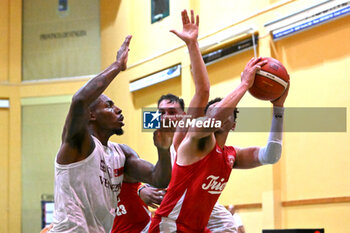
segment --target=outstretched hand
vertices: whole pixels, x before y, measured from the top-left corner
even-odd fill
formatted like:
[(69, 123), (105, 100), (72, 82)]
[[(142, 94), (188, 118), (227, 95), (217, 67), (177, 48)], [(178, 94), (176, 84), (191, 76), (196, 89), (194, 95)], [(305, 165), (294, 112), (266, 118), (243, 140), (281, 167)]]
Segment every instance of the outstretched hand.
[(181, 39), (187, 44), (191, 43), (192, 42), (196, 42), (198, 37), (199, 18), (198, 14), (196, 17), (196, 21), (195, 19), (193, 10), (191, 10), (191, 21), (189, 18), (187, 12), (187, 10), (183, 10), (181, 13), (182, 16), (183, 30), (184, 31), (180, 32), (176, 30), (169, 30), (176, 35)]
[(130, 41), (132, 37), (131, 35), (128, 35), (125, 39), (122, 45), (118, 51), (116, 59), (117, 61), (117, 63), (121, 70), (122, 71), (126, 70), (127, 66), (128, 57), (128, 53), (130, 49), (129, 48)]

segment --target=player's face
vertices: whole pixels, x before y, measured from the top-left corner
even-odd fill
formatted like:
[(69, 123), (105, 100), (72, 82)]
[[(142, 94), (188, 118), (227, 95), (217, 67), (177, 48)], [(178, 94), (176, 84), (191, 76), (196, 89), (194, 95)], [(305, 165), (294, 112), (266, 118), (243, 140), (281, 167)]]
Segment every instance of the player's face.
[(224, 123), (222, 127), (222, 131), (229, 132), (230, 130), (234, 130), (236, 125), (235, 118), (234, 120), (234, 116), (232, 113), (232, 116), (231, 114), (229, 118), (228, 116), (228, 118)]
[(177, 119), (181, 118), (181, 117), (184, 113), (184, 112), (181, 108), (180, 104), (177, 102), (171, 102), (168, 100), (165, 99), (160, 102), (158, 107), (159, 111), (162, 115), (163, 120), (165, 118), (166, 118), (174, 120)]
[[(232, 111), (232, 115), (231, 115), (226, 119), (222, 122), (222, 125), (221, 128), (217, 131), (222, 132), (229, 132), (230, 130), (234, 130), (236, 125), (236, 124), (233, 112)], [(215, 103), (209, 106), (209, 107), (207, 111), (212, 111), (216, 106), (219, 102)]]
[(113, 101), (105, 95), (100, 95), (100, 100), (94, 111), (92, 112), (93, 118), (91, 118), (95, 120), (97, 126), (102, 130), (112, 131), (115, 134), (119, 135), (123, 134), (123, 132), (122, 128), (124, 125), (124, 116), (122, 115), (122, 111), (119, 107), (115, 106)]

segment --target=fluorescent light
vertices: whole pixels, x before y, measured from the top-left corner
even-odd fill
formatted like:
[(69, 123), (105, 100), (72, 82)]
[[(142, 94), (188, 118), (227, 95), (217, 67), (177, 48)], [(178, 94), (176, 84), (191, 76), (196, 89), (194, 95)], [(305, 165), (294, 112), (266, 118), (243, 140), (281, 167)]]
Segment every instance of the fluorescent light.
[(207, 66), (215, 63), (224, 59), (248, 50), (253, 48), (255, 56), (256, 56), (256, 46), (258, 39), (258, 34), (252, 34), (252, 37), (246, 37), (246, 39), (239, 40), (234, 43), (227, 44), (227, 45), (221, 48), (218, 48), (213, 51), (206, 53), (202, 56), (204, 61)]
[(9, 100), (0, 99), (0, 108), (9, 108), (10, 106)]
[(236, 27), (228, 29), (218, 33), (211, 37), (207, 39), (205, 39), (199, 43), (200, 45), (200, 50), (203, 51), (209, 48), (224, 42), (233, 38), (236, 37), (248, 34), (251, 34), (255, 32), (256, 31), (255, 27), (251, 26), (252, 27), (238, 28)]
[(350, 13), (350, 1), (338, 0), (328, 0), (313, 6), (309, 7), (297, 12), (277, 20), (267, 23), (264, 25), (272, 34), (274, 40), (276, 40), (308, 29), (346, 15)]
[(134, 81), (129, 84), (129, 88), (130, 92), (133, 92), (142, 89), (146, 87), (151, 86), (164, 81), (177, 77), (181, 75), (181, 64), (177, 65), (161, 71)]

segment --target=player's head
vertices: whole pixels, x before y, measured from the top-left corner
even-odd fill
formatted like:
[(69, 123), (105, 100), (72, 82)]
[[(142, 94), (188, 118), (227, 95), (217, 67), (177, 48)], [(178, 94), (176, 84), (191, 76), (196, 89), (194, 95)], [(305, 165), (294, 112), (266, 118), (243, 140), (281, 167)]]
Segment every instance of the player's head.
[[(221, 131), (227, 131), (234, 130), (236, 125), (237, 114), (239, 113), (239, 112), (237, 108), (236, 108), (232, 111), (233, 113), (227, 120), (222, 123)], [(215, 106), (223, 99), (219, 97), (218, 97), (214, 99), (209, 101), (205, 108), (205, 113), (207, 113), (208, 109), (211, 110), (209, 109), (215, 108)]]
[(121, 135), (124, 133), (122, 128), (124, 125), (123, 121), (124, 117), (122, 114), (122, 110), (119, 107), (115, 106), (113, 101), (105, 95), (101, 94), (89, 107), (90, 113), (90, 117), (89, 124), (94, 131), (98, 131), (98, 133), (102, 133), (109, 134), (110, 136), (114, 134)]
[(159, 112), (163, 115), (161, 116), (165, 116), (170, 117), (168, 116), (183, 115), (184, 113), (184, 100), (175, 95), (171, 94), (167, 94), (161, 96), (158, 101), (158, 106)]

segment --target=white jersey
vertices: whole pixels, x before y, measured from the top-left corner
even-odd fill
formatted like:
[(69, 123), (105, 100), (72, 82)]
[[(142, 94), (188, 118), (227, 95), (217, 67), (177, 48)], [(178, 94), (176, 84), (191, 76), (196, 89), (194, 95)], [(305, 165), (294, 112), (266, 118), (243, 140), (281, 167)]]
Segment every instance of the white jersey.
[(237, 214), (239, 213), (234, 213), (233, 216), (234, 221), (236, 226), (237, 226), (237, 228), (241, 226), (243, 226), (242, 220), (241, 219), (239, 215)]
[(55, 211), (54, 215), (53, 228), (50, 232), (81, 233), (98, 233), (109, 232), (112, 227), (118, 200), (118, 196), (120, 192), (123, 179), (123, 173), (126, 157), (117, 143), (108, 142), (108, 147), (103, 146), (97, 138), (93, 137), (95, 148), (93, 152), (84, 160), (74, 163), (66, 165), (55, 163)]
[(238, 228), (232, 215), (226, 208), (218, 203), (216, 203), (211, 213), (208, 223), (207, 227), (214, 233), (215, 232), (232, 232), (236, 233)]
[(174, 164), (176, 159), (176, 153), (175, 148), (173, 143), (170, 147), (170, 151), (171, 161), (172, 168)]

